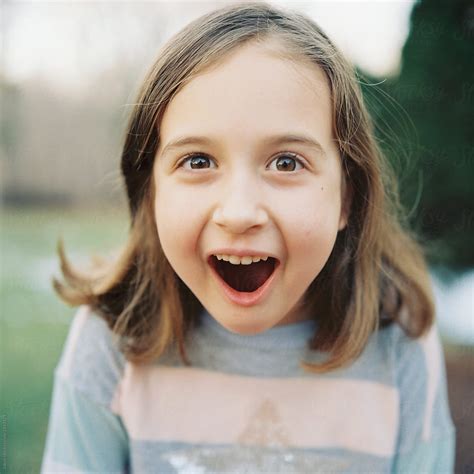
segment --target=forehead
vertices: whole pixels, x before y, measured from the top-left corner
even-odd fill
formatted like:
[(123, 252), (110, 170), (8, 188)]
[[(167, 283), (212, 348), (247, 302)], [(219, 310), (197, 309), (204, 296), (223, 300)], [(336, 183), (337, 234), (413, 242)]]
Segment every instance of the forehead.
[(331, 138), (332, 107), (327, 77), (320, 67), (306, 60), (291, 58), (287, 52), (282, 52), (282, 48), (270, 43), (251, 43), (237, 48), (206, 70), (191, 79), (171, 100), (163, 116), (160, 126), (160, 134), (163, 141), (173, 136), (189, 134), (224, 134), (230, 131), (245, 136), (271, 132), (277, 133), (300, 127), (307, 132), (317, 132), (321, 141)]

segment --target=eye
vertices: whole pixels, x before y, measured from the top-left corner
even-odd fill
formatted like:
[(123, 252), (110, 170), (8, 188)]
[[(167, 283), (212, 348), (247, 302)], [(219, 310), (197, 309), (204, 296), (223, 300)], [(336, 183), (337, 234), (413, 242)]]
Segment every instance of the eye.
[(305, 168), (305, 167), (301, 159), (296, 154), (287, 152), (282, 154), (281, 154), (274, 158), (272, 162), (277, 163), (276, 168), (277, 166), (277, 171), (297, 171), (296, 166), (300, 166), (299, 170)]
[(179, 163), (178, 167), (184, 167), (183, 165), (189, 161), (189, 167), (185, 169), (208, 169), (207, 164), (212, 161), (209, 157), (204, 154), (200, 153), (194, 153), (184, 157)]

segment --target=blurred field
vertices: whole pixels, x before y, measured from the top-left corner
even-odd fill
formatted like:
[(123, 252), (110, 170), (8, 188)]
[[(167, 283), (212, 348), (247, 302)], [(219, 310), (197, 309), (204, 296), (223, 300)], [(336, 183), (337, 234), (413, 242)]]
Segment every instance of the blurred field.
[[(50, 282), (53, 275), (59, 276), (56, 249), (57, 238), (62, 235), (67, 253), (73, 260), (86, 263), (90, 254), (106, 254), (125, 240), (128, 227), (127, 211), (110, 209), (86, 210), (27, 210), (3, 209), (1, 217), (1, 250), (0, 299), (1, 303), (0, 366), (2, 441), (6, 445), (0, 454), (0, 472), (34, 473), (39, 472), (46, 434), (54, 368), (58, 361), (74, 309), (64, 305), (54, 294)], [(474, 374), (474, 349), (470, 347), (445, 346), (451, 410), (457, 429), (457, 473), (474, 473), (474, 457), (472, 453), (474, 425), (474, 405), (472, 401)]]
[(109, 250), (122, 243), (126, 235), (128, 223), (125, 212), (114, 210), (25, 210), (3, 209), (1, 219), (1, 260), (0, 291), (1, 310), (0, 371), (2, 431), (2, 444), (6, 443), (6, 450), (1, 451), (0, 472), (34, 473), (39, 472), (47, 426), (54, 368), (59, 358), (74, 308), (69, 308), (54, 295), (50, 282), (53, 275), (60, 276), (56, 255), (57, 238), (62, 234), (67, 253), (75, 261), (87, 261), (86, 257), (92, 253), (107, 254)]

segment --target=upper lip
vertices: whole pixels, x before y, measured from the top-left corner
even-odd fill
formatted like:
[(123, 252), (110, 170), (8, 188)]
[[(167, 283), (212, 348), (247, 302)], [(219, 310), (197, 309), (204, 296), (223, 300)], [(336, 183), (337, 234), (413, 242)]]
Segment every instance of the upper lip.
[(242, 257), (247, 256), (270, 257), (279, 260), (276, 256), (270, 252), (256, 250), (250, 249), (237, 249), (225, 248), (221, 248), (212, 251), (208, 253), (208, 258), (214, 255), (232, 255)]

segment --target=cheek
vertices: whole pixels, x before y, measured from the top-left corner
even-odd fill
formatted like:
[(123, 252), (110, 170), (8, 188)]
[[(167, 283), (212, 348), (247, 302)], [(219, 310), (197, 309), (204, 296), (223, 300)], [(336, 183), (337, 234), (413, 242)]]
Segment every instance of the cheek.
[(310, 240), (318, 236), (333, 235), (337, 230), (340, 214), (340, 197), (336, 190), (332, 190), (326, 186), (321, 189), (320, 185), (316, 190), (312, 189), (306, 190), (306, 192), (296, 193), (289, 199), (284, 199), (277, 203), (277, 207), (280, 215), (287, 224), (287, 229), (292, 230), (292, 234), (299, 235), (304, 240)]
[(165, 254), (172, 266), (181, 265), (183, 261), (191, 262), (190, 257), (196, 254), (196, 243), (199, 236), (200, 222), (200, 213), (192, 198), (184, 193), (167, 193), (164, 186), (161, 193), (157, 193), (155, 204), (155, 217), (158, 236), (162, 247)]
[(284, 223), (287, 249), (292, 260), (297, 266), (299, 272), (306, 273), (320, 270), (327, 260), (334, 246), (338, 231), (340, 204), (337, 193), (330, 192), (328, 188), (316, 191), (299, 196), (298, 206), (287, 206), (279, 208), (285, 213)]
[(312, 255), (316, 259), (325, 258), (329, 255), (334, 245), (338, 233), (337, 223), (331, 216), (317, 215), (312, 215), (308, 214), (305, 219), (302, 219), (294, 228), (299, 230), (295, 231), (291, 240), (292, 247), (297, 249), (297, 254), (304, 259), (304, 255)]
[(193, 268), (193, 262), (189, 256), (192, 251), (192, 246), (189, 242), (189, 234), (186, 228), (183, 224), (183, 220), (177, 217), (183, 214), (176, 213), (172, 206), (163, 205), (156, 208), (155, 216), (158, 236), (164, 255), (175, 272), (182, 280), (187, 282), (189, 279), (189, 273)]

